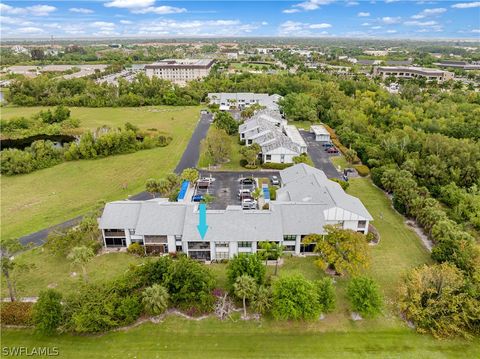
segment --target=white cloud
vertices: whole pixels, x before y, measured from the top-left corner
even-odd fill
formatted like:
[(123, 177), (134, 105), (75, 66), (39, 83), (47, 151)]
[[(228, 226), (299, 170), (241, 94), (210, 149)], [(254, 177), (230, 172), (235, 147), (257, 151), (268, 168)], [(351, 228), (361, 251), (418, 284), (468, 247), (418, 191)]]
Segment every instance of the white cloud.
[(332, 27), (332, 25), (327, 23), (321, 23), (317, 24), (312, 24), (308, 27), (311, 29), (323, 29)]
[[(323, 5), (327, 5), (335, 1), (333, 0), (308, 0), (303, 2), (293, 5), (291, 9), (283, 10), (284, 13), (293, 13), (301, 11), (309, 11), (318, 9), (319, 7)], [(351, 3), (356, 1), (350, 1)], [(298, 11), (293, 11), (293, 10), (297, 10)]]
[(134, 23), (133, 22), (129, 20), (120, 20), (120, 23), (125, 25), (129, 25)]
[(155, 0), (114, 0), (104, 4), (105, 7), (113, 7), (131, 9), (136, 9), (150, 7), (155, 4)]
[(399, 22), (400, 21), (400, 17), (384, 17), (380, 20), (384, 23), (387, 24), (395, 24)]
[(386, 32), (391, 34), (396, 33), (397, 33), (397, 30), (387, 30)]
[(75, 13), (85, 14), (89, 14), (94, 13), (94, 11), (90, 9), (84, 8), (70, 8), (69, 11)]
[(347, 6), (358, 6), (359, 4), (359, 2), (355, 1), (348, 1), (346, 5)]
[(480, 29), (474, 29), (470, 31), (473, 33), (480, 33)]
[(157, 7), (149, 7), (137, 9), (133, 9), (132, 12), (136, 14), (142, 14), (153, 13), (161, 15), (169, 14), (182, 13), (188, 11), (184, 8), (181, 8), (169, 6), (159, 6)]
[(262, 24), (260, 25), (265, 26), (269, 24), (269, 23), (265, 21), (264, 21), (260, 23)]
[(434, 26), (438, 24), (436, 21), (422, 21), (424, 22), (418, 21), (407, 21), (403, 23), (405, 24), (403, 25), (410, 26), (423, 26), (421, 27), (428, 26)]
[(33, 25), (33, 22), (23, 20), (23, 19), (15, 17), (0, 16), (0, 24), (2, 24), (2, 31), (4, 28), (3, 24), (15, 25), (22, 26), (28, 26)]
[(443, 8), (435, 8), (431, 9), (425, 9), (419, 13), (410, 17), (413, 19), (422, 19), (426, 17), (431, 16), (439, 15), (447, 11), (447, 9)]
[(370, 15), (370, 13), (368, 12), (360, 12), (356, 15), (359, 17), (369, 17)]
[(471, 8), (480, 7), (480, 2), (470, 2), (468, 3), (458, 3), (451, 6), (453, 8), (463, 9), (467, 8)]
[(380, 29), (383, 27), (381, 26), (374, 26), (372, 27), (371, 28), (371, 29), (376, 30)]
[(370, 26), (370, 23), (366, 22), (365, 22), (360, 25), (364, 26)]
[(9, 5), (4, 4), (0, 4), (0, 12), (4, 14), (19, 15), (43, 16), (46, 16), (55, 11), (56, 7), (48, 5), (35, 5), (22, 8), (23, 7), (13, 7)]
[(291, 21), (286, 21), (280, 25), (279, 30), (279, 34), (282, 36), (310, 36), (314, 35), (316, 36), (321, 35), (325, 35), (328, 33), (324, 31), (320, 32), (314, 30), (331, 28), (333, 25), (326, 23), (307, 23)]
[(14, 30), (19, 33), (26, 34), (42, 33), (44, 32), (43, 29), (36, 27), (20, 27), (22, 28), (18, 28)]
[(392, 3), (400, 1), (401, 0), (385, 0), (385, 3)]

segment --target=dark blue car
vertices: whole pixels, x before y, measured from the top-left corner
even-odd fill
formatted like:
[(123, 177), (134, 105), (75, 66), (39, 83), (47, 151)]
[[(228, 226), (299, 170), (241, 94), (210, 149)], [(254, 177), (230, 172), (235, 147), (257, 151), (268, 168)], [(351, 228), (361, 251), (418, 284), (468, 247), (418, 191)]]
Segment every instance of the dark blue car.
[(192, 201), (195, 202), (200, 202), (204, 199), (203, 195), (199, 194), (192, 196)]

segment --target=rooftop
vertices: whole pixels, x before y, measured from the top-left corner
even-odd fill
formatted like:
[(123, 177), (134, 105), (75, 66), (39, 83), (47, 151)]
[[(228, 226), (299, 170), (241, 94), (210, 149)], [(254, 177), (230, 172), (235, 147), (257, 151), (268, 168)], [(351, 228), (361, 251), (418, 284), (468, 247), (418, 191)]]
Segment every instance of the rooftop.
[(166, 59), (154, 63), (145, 65), (145, 69), (154, 68), (208, 68), (212, 66), (214, 61), (213, 59)]

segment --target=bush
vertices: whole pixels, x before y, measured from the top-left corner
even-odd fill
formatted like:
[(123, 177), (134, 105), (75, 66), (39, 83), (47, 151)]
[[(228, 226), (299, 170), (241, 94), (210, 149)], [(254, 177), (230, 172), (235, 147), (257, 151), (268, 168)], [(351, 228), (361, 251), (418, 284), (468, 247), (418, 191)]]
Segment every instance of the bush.
[(235, 256), (229, 263), (227, 267), (227, 277), (229, 290), (233, 290), (233, 287), (238, 277), (243, 275), (247, 275), (255, 279), (256, 283), (259, 285), (263, 284), (265, 279), (266, 269), (263, 262), (257, 254), (247, 254), (241, 253)]
[(277, 188), (273, 186), (269, 186), (269, 192), (271, 201), (272, 200), (276, 200), (276, 194)]
[(33, 307), (33, 321), (38, 331), (44, 334), (54, 334), (61, 323), (63, 319), (63, 310), (61, 302), (62, 296), (60, 293), (52, 289), (47, 289), (47, 290), (40, 292), (38, 300)]
[(317, 292), (318, 298), (318, 302), (320, 306), (321, 313), (328, 313), (333, 311), (335, 307), (336, 303), (335, 292), (332, 279), (327, 277), (328, 278), (323, 278), (314, 282)]
[(272, 308), (272, 314), (275, 319), (289, 320), (312, 319), (317, 318), (320, 314), (322, 309), (320, 305), (317, 290), (314, 284), (300, 275), (294, 275), (281, 278), (273, 283)]
[(279, 163), (267, 162), (269, 163), (264, 163), (262, 164), (262, 168), (267, 169), (283, 170), (284, 169), (292, 166), (294, 164), (290, 163)]
[(480, 318), (479, 300), (471, 296), (466, 288), (465, 278), (461, 271), (452, 264), (444, 263), (429, 266), (425, 266), (411, 270), (404, 278), (399, 290), (399, 307), (407, 319), (414, 323), (418, 332), (423, 333), (430, 333), (437, 338), (444, 337), (462, 336), (469, 337), (473, 334), (478, 334), (478, 318)]
[(0, 304), (0, 323), (3, 325), (25, 326), (29, 326), (33, 325), (32, 313), (33, 303), (19, 302), (5, 302)]
[(351, 303), (353, 311), (357, 312), (366, 317), (373, 317), (381, 312), (383, 301), (377, 285), (372, 279), (365, 277), (355, 277), (349, 283), (347, 289), (347, 296)]
[(349, 186), (349, 182), (345, 181), (344, 181), (336, 178), (332, 178), (329, 180), (335, 181), (333, 182), (339, 183), (343, 190), (345, 191)]
[(213, 275), (209, 269), (204, 265), (188, 257), (184, 257), (177, 260), (173, 261), (168, 273), (165, 277), (165, 285), (168, 289), (172, 303), (182, 308), (185, 308), (193, 305), (197, 306), (200, 310), (207, 311), (211, 310), (214, 300), (212, 292), (215, 286), (215, 280)]
[(129, 253), (138, 256), (143, 256), (145, 255), (145, 251), (143, 247), (138, 243), (133, 243), (128, 246), (127, 251)]
[(356, 165), (352, 166), (354, 167), (360, 176), (364, 177), (368, 176), (370, 172), (369, 168), (365, 165)]

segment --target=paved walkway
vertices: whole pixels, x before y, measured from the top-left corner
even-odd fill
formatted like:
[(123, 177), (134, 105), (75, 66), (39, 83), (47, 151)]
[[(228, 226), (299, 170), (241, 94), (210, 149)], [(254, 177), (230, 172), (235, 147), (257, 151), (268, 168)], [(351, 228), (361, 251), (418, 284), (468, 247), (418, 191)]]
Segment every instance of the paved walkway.
[[(208, 130), (213, 119), (211, 114), (201, 114), (200, 118), (180, 161), (174, 171), (179, 175), (185, 168), (196, 167), (200, 153), (200, 141), (205, 138)], [(80, 216), (64, 222), (30, 234), (19, 238), (20, 243), (25, 246), (40, 246), (44, 244), (49, 233), (56, 230), (62, 230), (74, 226), (80, 222), (83, 216)], [(151, 194), (145, 192), (141, 192), (128, 198), (131, 200), (147, 200), (152, 198)]]

